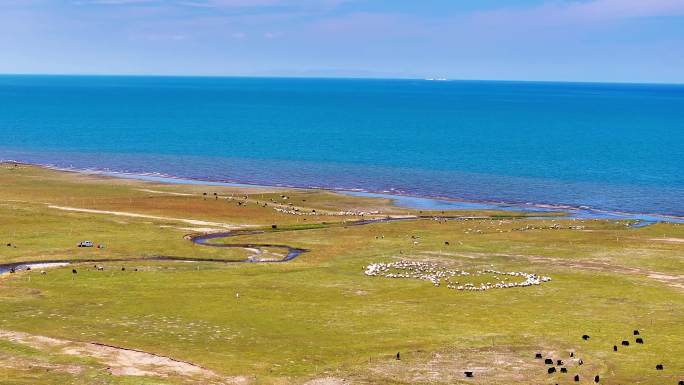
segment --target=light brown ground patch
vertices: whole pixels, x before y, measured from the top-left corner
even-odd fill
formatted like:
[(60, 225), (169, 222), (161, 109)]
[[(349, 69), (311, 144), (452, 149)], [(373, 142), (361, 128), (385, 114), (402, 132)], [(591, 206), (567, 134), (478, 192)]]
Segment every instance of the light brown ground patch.
[(156, 194), (163, 194), (175, 196), (195, 196), (195, 194), (183, 193), (165, 191), (161, 191), (148, 189), (139, 188), (141, 189), (135, 189), (142, 192), (146, 192)]
[(652, 238), (648, 240), (655, 241), (665, 242), (676, 243), (684, 243), (684, 239), (680, 238), (676, 238), (671, 237), (667, 238)]
[(339, 378), (329, 377), (325, 377), (323, 378), (319, 378), (310, 380), (304, 383), (304, 385), (350, 385), (351, 383), (345, 380)]
[(680, 275), (669, 275), (657, 273), (651, 273), (647, 277), (663, 282), (667, 282), (671, 286), (679, 288), (684, 290), (684, 276)]
[[(372, 374), (374, 380), (381, 382), (390, 380), (410, 384), (445, 384), (462, 383), (481, 384), (526, 383), (534, 379), (542, 378), (546, 371), (536, 360), (524, 359), (519, 353), (501, 348), (474, 348), (472, 349), (454, 349), (433, 353), (403, 354), (401, 360), (390, 358), (377, 363), (371, 363), (369, 370)], [(464, 374), (465, 370), (474, 372), (474, 377), (466, 378)]]
[(160, 228), (181, 230), (184, 231), (189, 231), (195, 233), (215, 233), (224, 232), (227, 230), (223, 228), (203, 227), (179, 227), (167, 225), (159, 225)]
[(249, 225), (240, 225), (207, 221), (194, 219), (165, 217), (161, 216), (133, 213), (120, 211), (100, 210), (80, 208), (52, 205), (48, 205), (49, 208), (65, 211), (77, 212), (84, 213), (110, 215), (117, 216), (159, 220), (185, 223), (197, 226), (216, 227), (220, 227), (226, 229), (238, 229), (244, 227), (249, 227)]
[(225, 379), (210, 370), (190, 363), (177, 360), (167, 357), (145, 352), (94, 343), (78, 342), (47, 337), (12, 331), (0, 330), (0, 337), (12, 342), (27, 345), (39, 350), (56, 349), (61, 353), (69, 355), (92, 357), (109, 367), (110, 372), (114, 375), (141, 376), (155, 376), (159, 377), (178, 376), (196, 379), (202, 379), (202, 383), (207, 384), (232, 383), (248, 383), (233, 381), (242, 377)]

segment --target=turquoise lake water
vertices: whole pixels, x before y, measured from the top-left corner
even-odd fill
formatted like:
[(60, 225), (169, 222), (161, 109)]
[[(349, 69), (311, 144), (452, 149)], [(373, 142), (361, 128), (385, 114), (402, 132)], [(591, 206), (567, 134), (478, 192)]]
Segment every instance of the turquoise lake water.
[(73, 167), (136, 173), (157, 173), (187, 178), (271, 185), (332, 188), (462, 199), (467, 201), (565, 205), (603, 210), (684, 216), (684, 85), (653, 85), (385, 80), (139, 77), (0, 76), (0, 159)]

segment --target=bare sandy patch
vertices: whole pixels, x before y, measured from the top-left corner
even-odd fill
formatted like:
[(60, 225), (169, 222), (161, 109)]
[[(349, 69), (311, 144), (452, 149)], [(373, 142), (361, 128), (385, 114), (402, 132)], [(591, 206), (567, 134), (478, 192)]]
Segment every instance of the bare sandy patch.
[(670, 275), (659, 273), (650, 273), (648, 277), (659, 281), (667, 283), (668, 285), (682, 289), (684, 289), (684, 276), (680, 275)]
[(667, 238), (652, 238), (648, 240), (655, 241), (663, 242), (678, 243), (684, 243), (684, 239), (680, 238), (669, 237)]
[(140, 351), (96, 343), (77, 342), (41, 336), (20, 332), (0, 330), (0, 337), (13, 342), (27, 345), (39, 350), (56, 349), (61, 353), (69, 355), (92, 357), (107, 365), (112, 375), (148, 376), (167, 377), (171, 375), (196, 378), (202, 378), (210, 382), (204, 383), (214, 383), (221, 378), (213, 371), (193, 364), (168, 357)]
[(99, 214), (119, 216), (128, 217), (148, 219), (153, 219), (166, 221), (181, 222), (199, 226), (205, 226), (218, 227), (226, 229), (238, 229), (246, 226), (244, 225), (240, 225), (223, 223), (192, 219), (167, 217), (158, 216), (143, 214), (118, 211), (113, 211), (89, 209), (69, 207), (64, 206), (48, 205), (49, 208), (65, 211), (80, 212), (84, 213)]
[[(370, 370), (373, 379), (386, 380), (392, 379), (398, 382), (414, 384), (449, 384), (466, 382), (477, 384), (521, 383), (533, 379), (539, 379), (545, 370), (539, 370), (539, 364), (533, 360), (524, 359), (516, 352), (503, 349), (484, 348), (480, 349), (454, 349), (433, 353), (420, 353), (416, 355), (403, 355), (401, 360), (390, 358), (371, 363)], [(474, 378), (467, 378), (463, 375), (466, 370), (474, 373)], [(537, 371), (539, 376), (534, 375)]]
[(57, 347), (69, 344), (67, 343), (69, 342), (61, 340), (48, 337), (31, 335), (26, 333), (16, 332), (10, 331), (0, 330), (0, 338), (8, 340), (12, 342), (25, 344), (37, 349), (43, 349), (49, 347)]
[(182, 227), (167, 225), (161, 225), (158, 227), (163, 228), (180, 230), (185, 232), (200, 233), (214, 233), (225, 232), (226, 230), (225, 228), (203, 227)]
[(304, 385), (350, 385), (350, 382), (347, 381), (342, 379), (331, 377), (327, 377), (323, 378), (313, 379), (304, 383)]
[(177, 196), (195, 196), (195, 194), (174, 192), (162, 191), (147, 189), (137, 189), (138, 191), (150, 193)]

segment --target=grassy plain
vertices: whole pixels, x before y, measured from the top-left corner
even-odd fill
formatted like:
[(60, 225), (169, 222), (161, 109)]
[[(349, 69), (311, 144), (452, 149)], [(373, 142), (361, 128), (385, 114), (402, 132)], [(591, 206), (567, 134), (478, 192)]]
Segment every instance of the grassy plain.
[[(439, 221), (422, 219), (350, 226), (343, 222), (373, 217), (428, 214), (393, 206), (390, 200), (352, 197), (324, 191), (170, 185), (53, 171), (35, 167), (4, 165), (0, 168), (0, 263), (58, 259), (100, 259), (105, 271), (97, 271), (91, 263), (60, 268), (3, 275), (0, 280), (0, 384), (201, 384), (205, 383), (246, 384), (571, 384), (576, 373), (587, 384), (598, 374), (603, 384), (675, 384), (684, 378), (684, 228), (678, 224), (658, 224), (636, 229), (621, 221), (521, 218), (518, 213), (482, 212), (450, 212), (433, 214), (487, 217), (480, 219)], [(446, 267), (474, 271), (490, 268), (551, 276), (552, 281), (539, 286), (469, 293), (431, 285), (428, 281), (364, 276), (363, 268), (370, 263), (402, 260), (427, 261)], [(218, 239), (213, 242), (286, 244), (311, 250), (288, 263), (215, 263), (157, 262), (143, 259), (155, 256), (244, 259), (251, 251), (194, 245), (183, 237), (191, 233), (237, 229), (268, 229), (277, 223), (278, 231)], [(112, 374), (112, 359), (90, 354), (68, 354), (68, 345), (92, 342), (137, 350), (195, 364), (215, 374), (204, 378), (147, 367), (152, 375)], [(547, 367), (534, 354), (563, 359), (569, 373), (547, 375)], [(15, 332), (67, 341), (60, 345), (11, 338)], [(106, 245), (104, 249), (75, 248), (77, 242), (87, 239)], [(635, 344), (632, 330), (638, 329), (646, 344)], [(619, 345), (623, 338), (632, 342), (627, 348)], [(467, 370), (475, 371), (474, 378), (463, 377)], [(132, 259), (125, 262), (111, 262), (107, 259)], [(570, 358), (571, 350), (583, 365)]]

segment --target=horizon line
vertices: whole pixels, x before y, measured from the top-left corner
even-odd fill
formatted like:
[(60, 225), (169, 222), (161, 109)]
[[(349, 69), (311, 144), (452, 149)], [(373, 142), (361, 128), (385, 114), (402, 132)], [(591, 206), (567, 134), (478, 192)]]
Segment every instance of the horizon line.
[(118, 73), (0, 73), (0, 77), (14, 76), (59, 77), (128, 77), (179, 78), (222, 78), (283, 79), (356, 80), (414, 80), (444, 82), (497, 82), (520, 83), (557, 83), (580, 84), (613, 84), (636, 85), (672, 85), (679, 86), (684, 85), (684, 82), (634, 81), (610, 81), (588, 80), (553, 80), (549, 79), (537, 80), (515, 79), (497, 79), (493, 78), (487, 79), (448, 78), (438, 77), (433, 78), (425, 77), (416, 77), (410, 76), (402, 77), (366, 76), (362, 75), (354, 76), (319, 76), (313, 75), (309, 76), (305, 75), (262, 75), (236, 74), (232, 75), (224, 74), (205, 75), (201, 74), (166, 74)]

